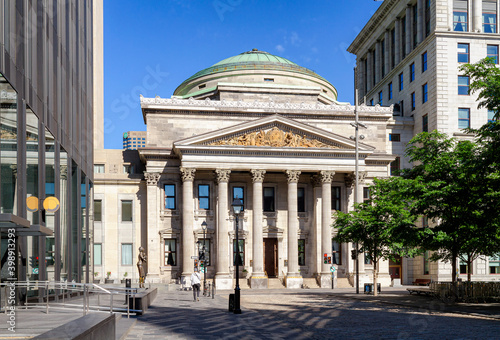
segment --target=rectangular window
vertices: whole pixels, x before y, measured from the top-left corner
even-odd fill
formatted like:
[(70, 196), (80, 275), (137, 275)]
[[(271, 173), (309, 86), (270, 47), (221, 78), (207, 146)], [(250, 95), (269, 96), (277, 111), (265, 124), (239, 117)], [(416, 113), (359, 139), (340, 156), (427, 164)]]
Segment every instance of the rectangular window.
[(102, 220), (102, 200), (94, 200), (94, 221), (97, 222), (101, 222)]
[(102, 265), (102, 244), (100, 243), (95, 243), (93, 248), (94, 250), (94, 264), (95, 266), (99, 266)]
[[(460, 258), (459, 264), (460, 270), (460, 274), (468, 274), (468, 271), (467, 262)], [(473, 274), (472, 271), (472, 265), (471, 268), (471, 274)], [(465, 255), (463, 256), (467, 258), (467, 256)]]
[(341, 245), (332, 239), (332, 264), (342, 265), (341, 246)]
[(394, 28), (390, 31), (391, 43), (391, 65), (391, 69), (394, 68), (395, 64), (395, 52), (396, 54), (395, 47), (395, 28)]
[(425, 228), (429, 227), (428, 218), (427, 216), (423, 216), (422, 219), (422, 224), (423, 228)]
[(497, 0), (482, 0), (482, 5), (483, 30), (484, 33), (497, 33)]
[(391, 81), (388, 85), (388, 98), (390, 101), (393, 97), (392, 87), (392, 83)]
[(305, 188), (301, 187), (303, 188), (298, 187), (300, 188), (297, 188), (298, 195), (297, 199), (298, 207), (298, 212), (305, 212)]
[(500, 274), (500, 253), (497, 254), (489, 257), (489, 273), (492, 274)]
[(176, 188), (174, 184), (167, 184), (164, 186), (165, 192), (165, 209), (175, 210), (176, 208)]
[(462, 129), (469, 128), (470, 126), (470, 109), (468, 108), (459, 108), (458, 111), (458, 128)]
[(469, 44), (460, 43), (459, 42), (457, 46), (457, 50), (458, 62), (461, 63), (469, 63)]
[(428, 37), (430, 33), (431, 29), (431, 12), (430, 7), (431, 0), (425, 0), (425, 37)]
[(121, 201), (122, 213), (122, 222), (131, 222), (132, 220), (132, 201), (130, 200), (123, 200)]
[(413, 39), (413, 48), (415, 48), (417, 46), (418, 42), (418, 11), (417, 4), (415, 4), (412, 9), (413, 17), (412, 23)]
[(305, 239), (299, 239), (298, 242), (298, 265), (301, 266), (305, 266)]
[(199, 239), (197, 243), (198, 243), (199, 259), (200, 261), (204, 261), (204, 265), (206, 266), (210, 266), (210, 239)]
[(121, 264), (124, 265), (132, 265), (132, 260), (133, 256), (132, 249), (133, 249), (132, 244), (127, 243), (123, 243), (121, 246)]
[(416, 107), (415, 93), (414, 91), (411, 95), (411, 110), (414, 111)]
[(398, 134), (390, 133), (389, 136), (389, 141), (396, 142), (400, 142), (400, 134)]
[(469, 95), (469, 77), (467, 76), (458, 76), (458, 94), (461, 95)]
[(199, 210), (209, 210), (210, 208), (210, 189), (209, 185), (205, 184), (199, 184), (198, 187), (198, 192)]
[(176, 239), (164, 239), (164, 265), (167, 266), (176, 266), (177, 264), (176, 243)]
[(406, 50), (406, 16), (403, 16), (401, 20), (401, 26), (400, 24), (401, 30), (400, 28), (401, 34), (401, 41), (402, 59), (407, 55)]
[(497, 45), (487, 45), (487, 57), (492, 58), (494, 59), (494, 63), (496, 64), (500, 63), (498, 62), (499, 58), (499, 46)]
[(400, 112), (401, 116), (404, 116), (404, 102), (405, 101), (401, 100), (399, 106), (400, 108)]
[(370, 106), (373, 106), (374, 102), (372, 98), (370, 101)]
[(266, 212), (274, 212), (275, 210), (275, 188), (273, 187), (264, 187), (263, 190), (263, 211)]
[(364, 187), (363, 190), (363, 202), (365, 202), (369, 200), (370, 198), (370, 188), (368, 187)]
[(422, 73), (426, 71), (427, 69), (427, 52), (424, 52), (421, 56), (421, 63)]
[(468, 13), (468, 0), (453, 0), (453, 31), (459, 31), (464, 32), (468, 31), (468, 19), (467, 21)]
[(409, 64), (410, 80), (410, 82), (413, 82), (415, 79), (415, 65), (413, 62), (410, 66)]
[(123, 167), (123, 173), (130, 174), (134, 174), (134, 166), (129, 164), (124, 164)]
[(492, 122), (496, 119), (494, 117), (495, 115), (495, 111), (493, 110), (488, 110), (488, 123)]
[(340, 211), (341, 209), (341, 189), (339, 186), (335, 186), (331, 188), (331, 209), (333, 210)]
[(424, 275), (429, 275), (430, 273), (430, 261), (429, 257), (430, 257), (429, 251), (425, 251), (424, 254)]
[(393, 176), (397, 176), (399, 175), (400, 165), (400, 157), (396, 157), (396, 159), (392, 162), (390, 164), (390, 175)]
[(426, 103), (428, 99), (428, 87), (427, 83), (422, 86), (422, 103)]
[(94, 173), (104, 173), (105, 171), (104, 164), (95, 164), (94, 167)]
[(236, 186), (232, 189), (233, 193), (232, 197), (233, 201), (238, 197), (243, 205), (242, 212), (244, 209), (244, 187)]
[(424, 114), (426, 115), (423, 115), (422, 120), (422, 131), (424, 132), (428, 132), (428, 114)]
[[(237, 248), (236, 241), (237, 240), (233, 240), (233, 264), (235, 267), (237, 259), (240, 266), (244, 265), (245, 261), (244, 260), (244, 240), (240, 239), (238, 241), (239, 244)], [(236, 256), (239, 255), (238, 257)]]
[(369, 73), (367, 71), (368, 61), (366, 57), (363, 62), (364, 62), (364, 70), (363, 74), (364, 82), (364, 94), (366, 94), (368, 90), (368, 78), (367, 74)]
[(379, 101), (378, 102), (379, 105), (383, 105), (383, 91), (380, 91), (378, 94)]
[(372, 265), (372, 262), (371, 257), (368, 252), (365, 252), (364, 257), (364, 264), (367, 265)]
[(375, 86), (376, 82), (376, 69), (377, 71), (376, 64), (376, 54), (374, 50), (372, 53), (372, 76), (373, 86)]
[(264, 81), (267, 82), (274, 82), (274, 78), (264, 78)]
[(403, 72), (399, 74), (399, 91), (402, 91), (404, 88), (404, 83)]

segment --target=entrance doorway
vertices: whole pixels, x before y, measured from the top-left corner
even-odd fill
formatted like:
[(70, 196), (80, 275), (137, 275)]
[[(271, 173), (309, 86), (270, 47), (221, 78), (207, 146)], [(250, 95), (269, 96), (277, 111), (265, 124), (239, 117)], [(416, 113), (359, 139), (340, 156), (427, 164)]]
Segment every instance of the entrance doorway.
[(278, 256), (277, 252), (278, 246), (277, 238), (264, 238), (264, 268), (269, 278), (278, 276)]
[(401, 279), (402, 266), (401, 261), (401, 256), (395, 256), (395, 258), (394, 260), (390, 259), (389, 262), (389, 272), (391, 279)]

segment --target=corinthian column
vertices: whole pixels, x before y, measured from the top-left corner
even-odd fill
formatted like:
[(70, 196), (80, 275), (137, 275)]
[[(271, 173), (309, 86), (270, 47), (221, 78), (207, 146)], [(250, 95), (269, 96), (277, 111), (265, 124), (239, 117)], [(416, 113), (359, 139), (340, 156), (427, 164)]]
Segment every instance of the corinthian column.
[(148, 254), (147, 271), (147, 280), (150, 282), (160, 282), (160, 271), (162, 251), (161, 250), (161, 241), (159, 233), (158, 217), (159, 213), (158, 210), (159, 204), (158, 199), (159, 189), (158, 184), (160, 177), (160, 173), (148, 172), (144, 173), (147, 185), (147, 244), (142, 244)]
[(253, 227), (252, 231), (253, 261), (252, 274), (250, 282), (252, 289), (267, 289), (267, 278), (264, 273), (263, 252), (263, 186), (263, 182), (266, 171), (264, 170), (251, 170), (253, 185)]
[(228, 213), (228, 183), (230, 176), (230, 170), (222, 169), (215, 170), (218, 186), (218, 193), (217, 238), (217, 257), (215, 281), (217, 289), (232, 289), (232, 279), (229, 273), (229, 258), (232, 257), (229, 251)]
[(180, 169), (183, 186), (183, 193), (182, 202), (183, 202), (182, 211), (182, 273), (181, 277), (183, 288), (191, 287), (190, 277), (194, 266), (194, 262), (190, 257), (195, 255), (193, 226), (194, 214), (193, 189), (193, 182), (196, 169), (180, 167)]
[(301, 171), (291, 170), (286, 171), (288, 182), (288, 231), (287, 235), (288, 241), (288, 268), (286, 280), (286, 288), (301, 288), (303, 280), (299, 273), (298, 258), (298, 225), (299, 227), (298, 218), (297, 195), (297, 184)]
[[(331, 185), (333, 177), (335, 173), (334, 171), (320, 171), (320, 177), (322, 190), (321, 197), (322, 195), (321, 234), (321, 244), (322, 254), (327, 254), (328, 258), (332, 256), (331, 238)], [(321, 263), (320, 284), (321, 288), (327, 288), (331, 287), (331, 282), (330, 263), (325, 264), (323, 260)]]

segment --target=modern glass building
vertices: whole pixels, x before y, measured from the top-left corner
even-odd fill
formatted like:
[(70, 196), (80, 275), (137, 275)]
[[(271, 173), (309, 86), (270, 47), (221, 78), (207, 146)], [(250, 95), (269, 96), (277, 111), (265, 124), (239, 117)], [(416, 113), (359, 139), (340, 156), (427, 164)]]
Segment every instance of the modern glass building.
[[(19, 1), (2, 1), (0, 9), (1, 24), (0, 29), (0, 184), (1, 281), (5, 281), (9, 275), (6, 251), (10, 240), (7, 231), (15, 229), (16, 255), (15, 265), (17, 280), (47, 280), (89, 282), (92, 235), (93, 226), (88, 209), (92, 204), (93, 164), (93, 95), (94, 91), (93, 76), (94, 60), (103, 60), (94, 56), (94, 34), (103, 34), (95, 31), (95, 12), (102, 16), (102, 2), (89, 0), (85, 1), (70, 0), (64, 1), (23, 0)], [(59, 199), (59, 208), (51, 201), (50, 196)]]

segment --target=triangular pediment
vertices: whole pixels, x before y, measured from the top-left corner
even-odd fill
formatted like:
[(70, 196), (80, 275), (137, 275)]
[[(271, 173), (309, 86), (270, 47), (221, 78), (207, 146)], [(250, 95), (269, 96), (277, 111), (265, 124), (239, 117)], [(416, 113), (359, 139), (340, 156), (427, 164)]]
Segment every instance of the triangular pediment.
[[(175, 142), (174, 146), (178, 147), (183, 146), (214, 146), (237, 147), (245, 146), (252, 147), (295, 148), (347, 149), (354, 149), (355, 145), (354, 141), (347, 137), (343, 136), (291, 119), (276, 114), (264, 118), (242, 123), (226, 128), (203, 134)], [(360, 150), (372, 151), (374, 148), (368, 145), (360, 143)]]

